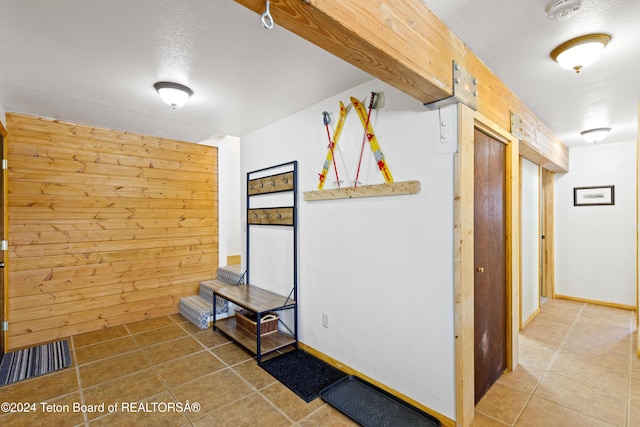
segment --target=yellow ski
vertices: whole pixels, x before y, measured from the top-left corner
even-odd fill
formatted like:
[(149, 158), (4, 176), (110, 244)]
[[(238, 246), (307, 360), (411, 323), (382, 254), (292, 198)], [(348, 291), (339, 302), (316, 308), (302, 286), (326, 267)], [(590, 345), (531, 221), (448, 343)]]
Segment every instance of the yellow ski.
[(386, 183), (390, 183), (394, 182), (393, 178), (378, 142), (370, 122), (370, 118), (365, 108), (361, 102), (353, 97), (349, 97), (356, 111), (365, 130), (365, 135), (369, 142), (372, 151), (379, 169), (384, 177)]
[(333, 138), (330, 137), (328, 127), (328, 121), (325, 115), (325, 126), (327, 127), (327, 131), (329, 142), (327, 155), (323, 167), (322, 171), (319, 175), (319, 179), (318, 190), (322, 190), (324, 186), (325, 180), (331, 164), (333, 162), (336, 173), (336, 179), (338, 179), (338, 174), (334, 158), (334, 152), (339, 140), (345, 120), (347, 111), (342, 101), (340, 101), (340, 109), (339, 118), (333, 134)]

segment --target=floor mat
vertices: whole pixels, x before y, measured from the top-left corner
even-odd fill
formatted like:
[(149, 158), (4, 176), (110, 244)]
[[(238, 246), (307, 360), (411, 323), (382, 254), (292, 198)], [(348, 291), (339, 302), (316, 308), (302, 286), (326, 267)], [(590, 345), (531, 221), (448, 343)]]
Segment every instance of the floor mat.
[(68, 340), (58, 341), (8, 353), (3, 356), (0, 365), (0, 386), (9, 384), (56, 371), (67, 367), (71, 365), (71, 359)]
[(409, 427), (428, 426), (440, 426), (439, 421), (430, 415), (418, 409), (382, 390), (353, 376), (348, 376), (321, 391), (320, 396), (329, 404), (356, 422), (365, 427), (405, 426)]
[(260, 363), (261, 367), (304, 400), (310, 402), (318, 397), (321, 390), (325, 388), (346, 376), (346, 374), (321, 360), (301, 350), (294, 350), (274, 358)]

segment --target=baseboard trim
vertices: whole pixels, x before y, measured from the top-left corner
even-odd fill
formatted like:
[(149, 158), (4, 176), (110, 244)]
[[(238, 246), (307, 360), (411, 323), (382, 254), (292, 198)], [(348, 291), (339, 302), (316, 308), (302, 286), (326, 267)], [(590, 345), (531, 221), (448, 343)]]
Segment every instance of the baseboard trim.
[(342, 371), (350, 375), (356, 376), (376, 386), (398, 398), (435, 417), (439, 420), (442, 426), (447, 427), (456, 427), (456, 422), (441, 414), (429, 408), (393, 389), (373, 379), (329, 356), (301, 342), (299, 344), (299, 348), (307, 352)]
[(531, 321), (537, 317), (540, 312), (540, 308), (537, 308), (523, 323), (521, 326), (520, 330), (523, 330)]
[(634, 311), (637, 310), (635, 306), (609, 302), (600, 301), (581, 298), (571, 296), (561, 295), (555, 294), (554, 298), (586, 303), (603, 306), (622, 309)]

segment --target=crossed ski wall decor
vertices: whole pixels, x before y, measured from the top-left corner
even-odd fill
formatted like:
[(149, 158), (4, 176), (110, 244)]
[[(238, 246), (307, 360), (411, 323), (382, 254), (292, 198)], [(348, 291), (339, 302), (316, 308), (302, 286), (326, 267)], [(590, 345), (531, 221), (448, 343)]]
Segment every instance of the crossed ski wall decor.
[[(351, 104), (356, 111), (364, 128), (364, 132), (356, 176), (353, 187), (356, 188), (359, 184), (358, 180), (361, 167), (365, 143), (367, 140), (372, 151), (377, 165), (386, 183), (390, 183), (394, 182), (393, 178), (372, 126), (371, 121), (371, 112), (374, 107), (378, 94), (372, 91), (368, 108), (367, 110), (357, 98), (350, 97)], [(322, 170), (319, 176), (318, 190), (323, 190), (327, 175), (332, 164), (333, 164), (337, 187), (341, 188), (341, 183), (337, 166), (335, 159), (335, 153), (348, 111), (341, 100), (340, 107), (339, 117), (332, 137), (329, 127), (330, 117), (329, 112), (323, 111), (323, 122), (326, 129), (328, 140), (328, 150)]]
[[(325, 127), (328, 141), (327, 152), (319, 178), (318, 191), (304, 192), (304, 200), (308, 201), (334, 199), (340, 199), (408, 194), (416, 194), (420, 192), (420, 181), (410, 181), (395, 183), (390, 169), (374, 131), (371, 121), (371, 111), (375, 109), (379, 94), (372, 91), (367, 109), (356, 97), (350, 97), (351, 103), (345, 107), (344, 103), (340, 101), (339, 116), (332, 134), (329, 125), (331, 121), (328, 111), (322, 111), (323, 123)], [(347, 186), (343, 188), (336, 160), (336, 154), (339, 142), (349, 110), (352, 106), (357, 113), (364, 130), (355, 179), (352, 186)], [(362, 183), (358, 181), (362, 164), (363, 155), (366, 142), (368, 142), (377, 166), (385, 181), (385, 184), (358, 186)], [(333, 167), (337, 188), (332, 190), (324, 190), (324, 185), (332, 167)]]

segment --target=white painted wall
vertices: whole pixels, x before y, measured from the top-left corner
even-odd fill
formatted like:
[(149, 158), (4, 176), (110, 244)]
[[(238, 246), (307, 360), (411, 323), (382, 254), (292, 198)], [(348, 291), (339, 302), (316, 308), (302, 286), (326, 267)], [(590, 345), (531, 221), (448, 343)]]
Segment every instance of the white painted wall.
[[(555, 182), (555, 218), (556, 294), (604, 302), (636, 306), (635, 264), (636, 202), (636, 141), (618, 143), (603, 144), (571, 149), (570, 154), (571, 161), (569, 174), (557, 174)], [(573, 206), (573, 187), (615, 185), (615, 206)]]
[(521, 322), (527, 322), (532, 315), (536, 313), (540, 305), (540, 233), (539, 229), (540, 217), (540, 167), (527, 159), (521, 157), (521, 278)]
[[(453, 259), (453, 150), (444, 148), (440, 143), (438, 112), (427, 111), (419, 102), (377, 80), (373, 80), (262, 129), (242, 137), (242, 173), (293, 160), (299, 160), (300, 205), (299, 214), (299, 312), (301, 341), (450, 418), (455, 419)], [(304, 202), (302, 192), (316, 189), (321, 168), (327, 152), (327, 137), (322, 121), (322, 110), (337, 113), (339, 100), (349, 103), (349, 95), (364, 100), (373, 91), (385, 93), (385, 106), (372, 114), (371, 122), (396, 181), (421, 180), (421, 194), (344, 200)], [(353, 109), (349, 114), (339, 145), (348, 169), (340, 171), (341, 178), (354, 177), (363, 135), (362, 127)], [(252, 266), (251, 283), (266, 287), (279, 287), (278, 271), (264, 271), (254, 274)], [(269, 241), (255, 244), (252, 233), (252, 259), (271, 256), (279, 252), (278, 245)], [(382, 183), (382, 178), (367, 153), (366, 168), (360, 178), (367, 184)], [(329, 328), (322, 327), (322, 313), (328, 314)], [(272, 265), (289, 265), (270, 257)]]
[(1, 122), (3, 126), (6, 130), (6, 111), (3, 105), (0, 102), (0, 124)]
[(227, 264), (227, 256), (240, 254), (243, 248), (241, 221), (242, 216), (241, 197), (241, 185), (243, 181), (240, 170), (240, 138), (232, 136), (215, 136), (203, 141), (200, 144), (218, 147), (218, 197), (219, 265), (223, 266)]

